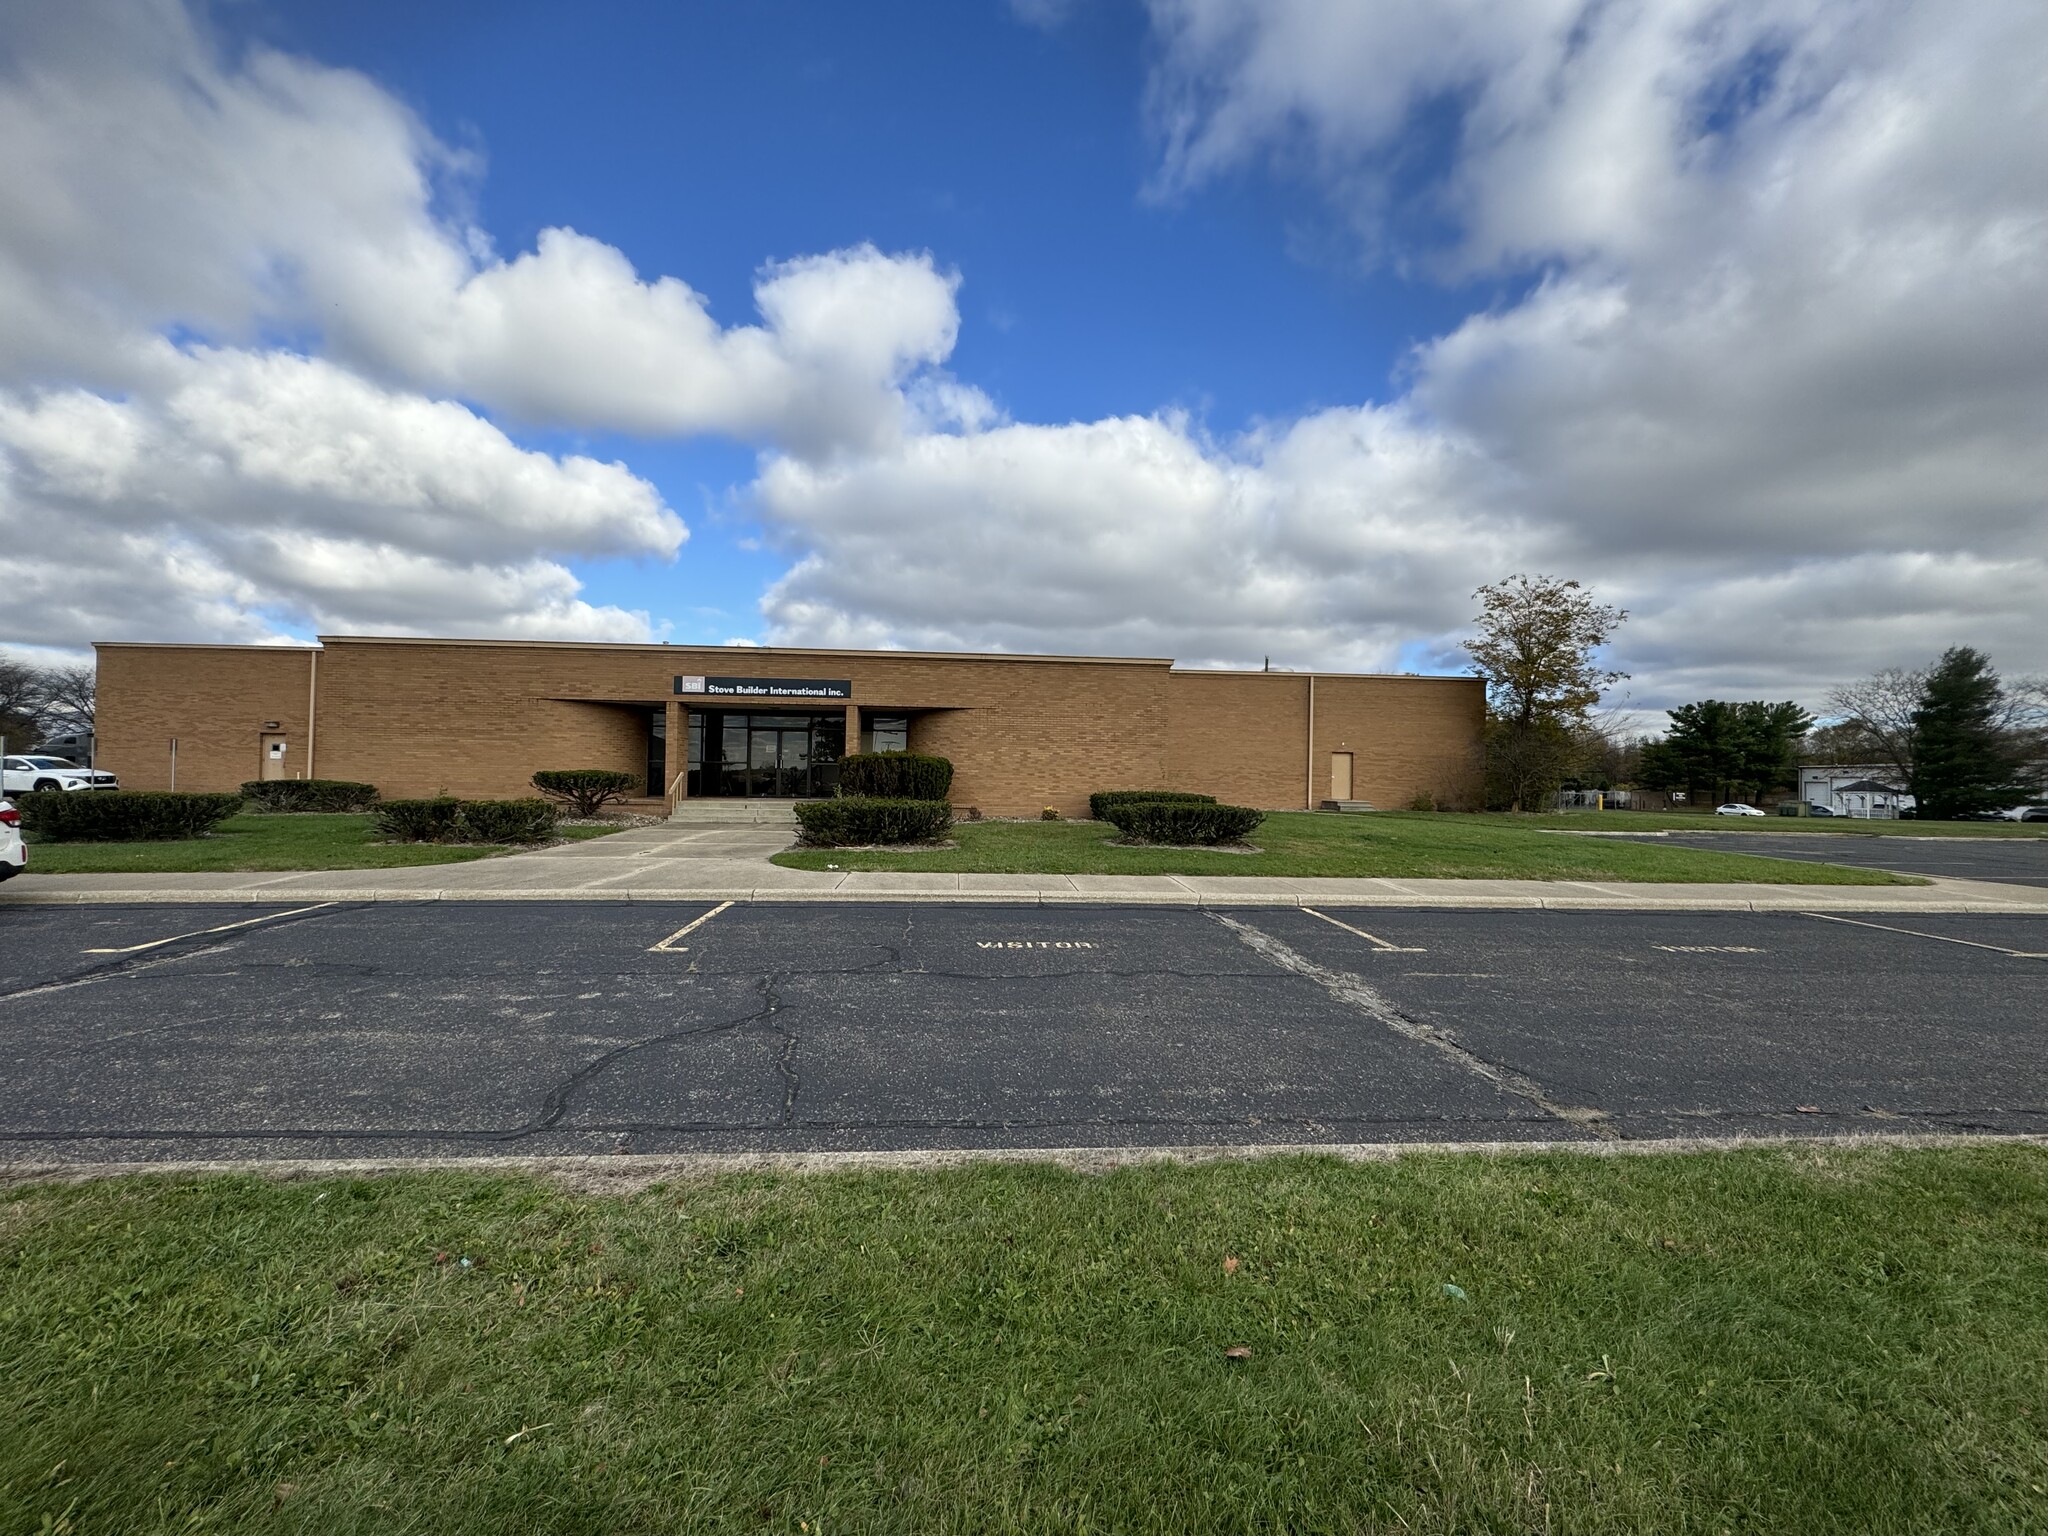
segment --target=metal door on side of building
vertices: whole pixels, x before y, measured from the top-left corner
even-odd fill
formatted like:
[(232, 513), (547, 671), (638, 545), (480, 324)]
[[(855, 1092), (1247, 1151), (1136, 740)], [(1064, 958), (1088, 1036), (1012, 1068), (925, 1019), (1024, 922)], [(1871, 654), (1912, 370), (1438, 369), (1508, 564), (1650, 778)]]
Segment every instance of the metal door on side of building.
[(261, 738), (261, 760), (260, 777), (264, 780), (280, 780), (286, 777), (285, 762), (287, 739), (284, 735), (265, 734)]
[(1349, 800), (1353, 798), (1353, 754), (1349, 752), (1335, 752), (1331, 754), (1330, 775), (1330, 793), (1328, 798), (1335, 800)]

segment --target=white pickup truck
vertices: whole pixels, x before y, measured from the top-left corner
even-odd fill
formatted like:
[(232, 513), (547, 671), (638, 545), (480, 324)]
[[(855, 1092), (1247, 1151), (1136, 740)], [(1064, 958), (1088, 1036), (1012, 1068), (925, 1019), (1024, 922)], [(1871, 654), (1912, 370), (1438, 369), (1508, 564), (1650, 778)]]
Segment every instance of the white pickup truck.
[(11, 755), (0, 760), (0, 795), (50, 790), (112, 790), (118, 788), (117, 777), (112, 773), (80, 767), (66, 759), (51, 756)]

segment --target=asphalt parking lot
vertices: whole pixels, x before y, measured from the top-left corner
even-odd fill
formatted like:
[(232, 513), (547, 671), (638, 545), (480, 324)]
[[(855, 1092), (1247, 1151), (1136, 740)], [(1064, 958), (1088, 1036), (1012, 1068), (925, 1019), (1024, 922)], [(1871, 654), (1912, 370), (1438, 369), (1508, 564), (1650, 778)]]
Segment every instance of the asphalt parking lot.
[(13, 1161), (1634, 1138), (1861, 1131), (2048, 1132), (2048, 915), (1866, 918), (1786, 914), (1022, 907), (933, 904), (616, 906), (534, 902), (235, 907), (34, 907), (0, 911), (0, 1157)]
[(1700, 834), (1676, 832), (1655, 840), (1711, 850), (1882, 869), (1894, 872), (2048, 887), (2048, 837), (2018, 838), (1913, 837), (1910, 833), (1886, 835), (1711, 832)]

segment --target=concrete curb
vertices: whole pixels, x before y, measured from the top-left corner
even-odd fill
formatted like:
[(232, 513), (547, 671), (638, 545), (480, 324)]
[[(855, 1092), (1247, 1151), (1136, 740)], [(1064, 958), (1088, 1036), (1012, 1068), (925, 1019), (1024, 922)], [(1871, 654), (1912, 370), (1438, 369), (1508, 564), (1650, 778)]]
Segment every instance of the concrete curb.
[(1496, 1156), (1563, 1155), (1606, 1157), (1661, 1156), (1765, 1150), (1949, 1149), (2048, 1144), (2048, 1134), (2013, 1134), (1873, 1133), (1666, 1138), (1637, 1141), (1570, 1140), (1353, 1143), (1269, 1143), (1108, 1147), (948, 1149), (845, 1151), (329, 1159), (228, 1159), (155, 1162), (0, 1162), (0, 1188), (137, 1176), (255, 1175), (280, 1181), (433, 1172), (528, 1174), (589, 1192), (632, 1192), (657, 1182), (759, 1171), (807, 1175), (859, 1171), (936, 1171), (992, 1163), (1051, 1165), (1078, 1172), (1105, 1172), (1124, 1167), (1310, 1157), (1362, 1163), (1389, 1162), (1420, 1155)]
[(1900, 895), (1876, 895), (1884, 887), (1785, 887), (1782, 895), (1729, 894), (1727, 887), (1701, 886), (1698, 894), (1639, 896), (1621, 892), (1545, 896), (1483, 892), (1201, 893), (1171, 888), (1144, 891), (1074, 892), (848, 890), (742, 886), (629, 891), (581, 888), (394, 890), (272, 886), (255, 890), (152, 888), (117, 890), (0, 892), (0, 906), (208, 904), (226, 906), (290, 906), (317, 903), (375, 904), (556, 902), (665, 905), (722, 901), (797, 904), (923, 904), (1061, 907), (1118, 906), (1207, 908), (1312, 907), (1366, 909), (1717, 912), (1761, 913), (1819, 911), (1936, 915), (2048, 914), (2048, 895), (2032, 900), (1961, 896), (1906, 897), (1926, 887), (1896, 888)]

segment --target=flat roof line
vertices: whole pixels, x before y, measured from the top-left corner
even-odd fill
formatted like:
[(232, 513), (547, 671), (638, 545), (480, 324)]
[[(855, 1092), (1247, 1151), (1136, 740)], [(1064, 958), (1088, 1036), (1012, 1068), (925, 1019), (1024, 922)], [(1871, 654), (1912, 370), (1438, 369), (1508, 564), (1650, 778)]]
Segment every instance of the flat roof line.
[(1284, 669), (1183, 666), (1171, 658), (1064, 655), (1041, 653), (689, 645), (655, 643), (385, 636), (322, 635), (315, 644), (274, 645), (194, 642), (97, 641), (94, 649), (183, 649), (264, 653), (305, 654), (340, 645), (370, 645), (453, 648), (582, 649), (680, 657), (693, 653), (724, 652), (736, 662), (755, 656), (764, 660), (785, 657), (1017, 662), (1047, 664), (1164, 667), (1180, 676), (1358, 679), (1425, 682), (1480, 681), (1475, 675), (1357, 672), (1311, 669)]
[(291, 654), (313, 653), (324, 649), (324, 645), (294, 642), (286, 644), (266, 644), (221, 642), (89, 641), (94, 649), (119, 649), (124, 648), (158, 650), (171, 649), (227, 650), (241, 652)]
[(459, 647), (596, 649), (664, 654), (711, 651), (727, 652), (736, 658), (755, 656), (877, 657), (909, 659), (1025, 661), (1173, 667), (1174, 658), (1087, 656), (1033, 653), (944, 651), (667, 644), (660, 643), (418, 637), (324, 635), (318, 637), (322, 645), (343, 644)]

